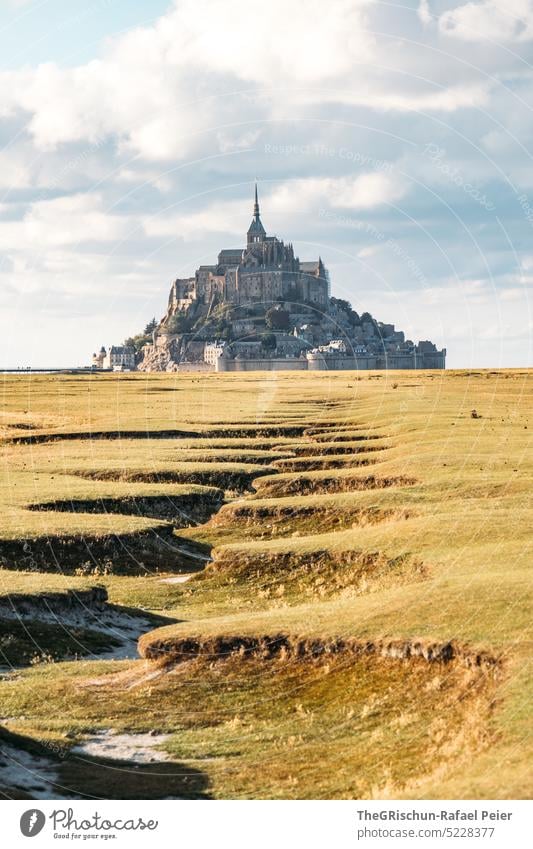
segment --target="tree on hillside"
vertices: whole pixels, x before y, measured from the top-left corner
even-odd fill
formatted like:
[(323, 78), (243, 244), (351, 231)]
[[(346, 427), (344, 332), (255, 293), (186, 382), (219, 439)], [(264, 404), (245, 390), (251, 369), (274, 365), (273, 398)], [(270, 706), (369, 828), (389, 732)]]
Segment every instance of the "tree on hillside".
[(360, 323), (360, 319), (358, 314), (352, 307), (350, 303), (347, 300), (333, 297), (331, 297), (330, 301), (332, 305), (339, 309), (343, 311), (347, 314), (350, 324), (354, 327)]
[(137, 353), (140, 352), (141, 348), (146, 344), (150, 343), (152, 339), (151, 335), (147, 335), (142, 333), (136, 335), (133, 337), (128, 337), (123, 343), (125, 347), (133, 347)]
[(265, 317), (266, 326), (270, 329), (277, 330), (283, 330), (285, 331), (290, 329), (290, 314), (285, 310), (275, 306), (267, 310)]
[(262, 335), (261, 343), (262, 347), (266, 350), (271, 351), (275, 350), (277, 346), (277, 342), (276, 337), (274, 333), (271, 333)]
[(158, 323), (155, 317), (153, 317), (151, 321), (147, 324), (144, 330), (144, 335), (148, 335), (152, 334), (155, 329), (157, 328), (158, 324)]
[(180, 313), (176, 313), (168, 319), (164, 326), (165, 331), (170, 334), (179, 334), (186, 333), (190, 328), (190, 322), (184, 314)]

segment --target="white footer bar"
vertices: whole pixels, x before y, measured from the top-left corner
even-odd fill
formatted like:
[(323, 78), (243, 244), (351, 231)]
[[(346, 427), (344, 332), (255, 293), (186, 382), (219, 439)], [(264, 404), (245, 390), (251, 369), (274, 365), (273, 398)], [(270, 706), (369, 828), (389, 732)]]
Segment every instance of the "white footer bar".
[(90, 846), (143, 847), (147, 846), (222, 849), (301, 849), (324, 849), (328, 846), (343, 849), (399, 849), (473, 847), (481, 849), (520, 849), (533, 846), (532, 803), (512, 801), (398, 801), (170, 801), (39, 801), (33, 805), (26, 801), (4, 801), (2, 809), (2, 845), (8, 847), (31, 846), (37, 849), (53, 846)]

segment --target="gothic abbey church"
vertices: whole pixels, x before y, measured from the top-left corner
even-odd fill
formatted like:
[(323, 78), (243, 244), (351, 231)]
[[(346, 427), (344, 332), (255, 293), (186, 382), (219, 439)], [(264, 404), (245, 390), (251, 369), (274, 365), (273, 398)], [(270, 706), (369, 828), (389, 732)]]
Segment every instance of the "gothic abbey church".
[(286, 244), (275, 236), (268, 236), (261, 221), (256, 184), (253, 217), (247, 233), (247, 244), (245, 248), (231, 248), (220, 251), (217, 264), (200, 266), (193, 277), (176, 280), (172, 285), (169, 301), (169, 312), (174, 313), (188, 310), (196, 304), (203, 304), (209, 314), (216, 303), (225, 303), (236, 305), (271, 304), (277, 302), (308, 303), (327, 310), (330, 296), (328, 274), (319, 256), (316, 261), (302, 262), (295, 256), (292, 244)]

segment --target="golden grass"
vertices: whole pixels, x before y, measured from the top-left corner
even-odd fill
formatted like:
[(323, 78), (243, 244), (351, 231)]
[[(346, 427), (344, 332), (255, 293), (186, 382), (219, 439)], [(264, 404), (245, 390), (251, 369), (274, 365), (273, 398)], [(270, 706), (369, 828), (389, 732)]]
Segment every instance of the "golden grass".
[[(257, 476), (255, 496), (238, 496), (207, 524), (178, 531), (181, 538), (214, 546), (215, 563), (186, 584), (164, 584), (164, 576), (102, 576), (112, 601), (164, 611), (178, 622), (143, 636), (143, 648), (156, 641), (281, 634), (328, 640), (339, 638), (455, 641), (503, 659), (504, 678), (480, 688), (448, 721), (445, 715), (463, 691), (463, 673), (409, 660), (395, 665), (369, 658), (364, 698), (391, 699), (391, 710), (320, 740), (291, 718), (295, 709), (283, 689), (297, 679), (303, 705), (323, 727), (332, 729), (357, 695), (343, 672), (328, 674), (306, 664), (266, 667), (258, 660), (219, 665), (216, 672), (198, 664), (189, 673), (162, 673), (156, 684), (135, 686), (128, 697), (114, 685), (91, 691), (91, 679), (116, 667), (79, 661), (72, 670), (58, 664), (21, 674), (11, 705), (11, 716), (25, 714), (24, 733), (38, 736), (48, 726), (39, 706), (49, 692), (58, 708), (72, 695), (72, 676), (85, 685), (75, 707), (75, 735), (90, 726), (144, 729), (166, 710), (175, 718), (172, 752), (204, 770), (214, 795), (297, 797), (391, 796), (500, 798), (526, 795), (533, 752), (525, 708), (532, 694), (525, 672), (531, 646), (531, 371), (510, 371), (207, 375), (88, 375), (84, 377), (17, 376), (4, 379), (0, 450), (0, 538), (12, 539), (64, 534), (97, 537), (158, 526), (143, 515), (35, 513), (27, 505), (66, 499), (132, 498), (206, 492), (205, 485), (162, 482), (164, 473), (233, 471)], [(28, 592), (76, 578), (0, 571), (1, 592), (24, 585)], [(74, 439), (27, 444), (28, 435), (89, 434), (146, 431), (152, 438)], [(419, 696), (436, 674), (451, 683), (445, 695)], [(250, 702), (252, 689), (261, 687), (269, 704), (268, 718)], [(240, 755), (231, 752), (232, 727), (246, 731)], [(188, 431), (184, 438), (157, 438), (157, 431)], [(414, 714), (415, 735), (403, 734)], [(381, 754), (373, 760), (366, 734)], [(389, 481), (388, 486), (368, 486), (369, 481)], [(192, 697), (203, 700), (204, 709), (195, 708)], [(436, 735), (419, 734), (429, 724)], [(171, 705), (182, 705), (179, 721)], [(276, 760), (277, 749), (290, 757)]]
[[(10, 716), (17, 713), (32, 717), (31, 726), (36, 737), (51, 739), (66, 752), (58, 771), (64, 787), (80, 786), (84, 766), (67, 753), (72, 743), (105, 728), (145, 733), (155, 729), (174, 735), (164, 746), (179, 763), (207, 774), (210, 793), (219, 798), (355, 798), (407, 794), (410, 787), (426, 777), (428, 766), (444, 768), (475, 750), (483, 751), (491, 743), (488, 722), (493, 681), (486, 673), (457, 666), (427, 669), (425, 661), (414, 660), (407, 664), (395, 660), (362, 658), (351, 662), (340, 656), (323, 661), (294, 662), (228, 659), (215, 664), (198, 659), (171, 670), (154, 670), (143, 663), (121, 664), (120, 672), (105, 663), (82, 664), (33, 669), (11, 684), (4, 707)], [(12, 731), (28, 733), (28, 722), (10, 724)], [(125, 796), (132, 782), (125, 769), (121, 777)], [(99, 764), (99, 774), (104, 780), (110, 770)]]

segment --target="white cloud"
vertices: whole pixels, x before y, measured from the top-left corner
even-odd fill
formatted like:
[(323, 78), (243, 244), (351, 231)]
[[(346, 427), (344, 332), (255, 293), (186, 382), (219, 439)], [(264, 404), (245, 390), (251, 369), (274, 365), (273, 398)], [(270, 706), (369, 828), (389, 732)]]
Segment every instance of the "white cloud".
[(111, 40), (103, 58), (75, 68), (63, 69), (52, 63), (19, 72), (5, 72), (0, 75), (0, 108), (7, 114), (21, 107), (31, 115), (29, 129), (38, 147), (46, 149), (67, 142), (114, 134), (148, 158), (163, 159), (181, 155), (190, 143), (188, 138), (213, 123), (227, 104), (217, 101), (214, 76), (231, 79), (231, 89), (244, 83), (271, 86), (320, 83), (348, 73), (355, 63), (372, 58), (372, 38), (363, 27), (363, 12), (368, 0), (339, 0), (325, 16), (319, 0), (272, 0), (264, 9), (255, 6), (252, 14), (248, 0), (228, 0), (224, 5), (215, 0), (182, 0), (152, 26), (139, 28)]
[(430, 11), (428, 0), (420, 0), (417, 12), (419, 18), (422, 23), (426, 25), (430, 23), (433, 19), (433, 16)]
[(27, 188), (32, 185), (32, 170), (28, 166), (28, 157), (24, 155), (25, 151), (13, 148), (0, 151), (0, 187), (3, 189), (16, 189)]
[(368, 245), (357, 252), (357, 258), (364, 260), (368, 259), (376, 254), (380, 249), (380, 245)]
[(215, 203), (198, 212), (172, 214), (165, 210), (158, 216), (146, 218), (143, 224), (144, 233), (149, 237), (174, 238), (186, 241), (203, 239), (209, 233), (222, 233), (239, 235), (242, 242), (242, 234), (247, 231), (251, 214), (241, 202), (235, 201)]
[(37, 251), (45, 251), (60, 246), (84, 244), (88, 242), (112, 242), (125, 238), (130, 234), (133, 225), (130, 219), (106, 212), (101, 196), (94, 194), (81, 194), (63, 197), (48, 201), (34, 202), (22, 220), (2, 221), (0, 228), (0, 249), (8, 251), (28, 251), (30, 255)]
[(365, 174), (353, 179), (345, 179), (335, 182), (332, 188), (331, 200), (332, 206), (345, 207), (356, 209), (371, 209), (386, 203), (394, 203), (404, 197), (407, 192), (407, 186), (404, 181), (395, 176), (378, 172)]
[[(303, 209), (306, 216), (311, 214), (316, 217), (320, 208), (326, 206), (334, 208), (368, 210), (389, 203), (394, 203), (406, 195), (408, 187), (404, 181), (394, 175), (379, 173), (366, 173), (354, 178), (313, 178), (293, 180), (281, 183), (269, 193), (261, 191), (261, 208), (267, 211), (268, 220), (275, 222), (276, 229), (294, 228), (295, 215), (301, 218)], [(251, 219), (251, 207), (239, 201), (214, 202), (199, 211), (172, 213), (164, 209), (159, 215), (146, 218), (143, 224), (145, 234), (150, 237), (180, 239), (184, 241), (203, 240), (210, 232), (238, 236), (241, 242)]]
[(296, 215), (301, 210), (325, 205), (338, 208), (346, 208), (368, 210), (389, 203), (393, 203), (401, 199), (408, 192), (408, 187), (404, 180), (394, 175), (377, 172), (372, 172), (353, 177), (327, 178), (314, 178), (291, 181), (278, 187), (267, 201), (269, 209), (275, 217)]
[[(288, 79), (296, 83), (322, 82), (350, 73), (354, 65), (372, 60), (374, 56), (374, 38), (365, 28), (364, 9), (370, 5), (369, 0), (338, 0), (329, 6), (326, 15), (322, 0), (272, 0), (267, 4), (250, 4), (249, 0), (227, 0), (223, 3), (210, 0), (186, 0), (177, 7), (174, 21), (169, 19), (169, 32), (181, 31), (181, 38), (173, 42), (169, 52), (170, 61), (176, 60), (196, 64), (205, 61), (210, 69), (216, 73), (231, 74), (243, 80), (251, 80), (266, 86)], [(219, 33), (225, 33), (222, 43)]]
[[(296, 105), (335, 102), (393, 111), (431, 110), (447, 112), (486, 104), (489, 86), (478, 79), (431, 84), (425, 65), (411, 74), (412, 53), (408, 57), (394, 41), (376, 42), (368, 17), (377, 10), (374, 0), (335, 0), (326, 13), (320, 0), (271, 0), (267, 6), (254, 5), (252, 14), (249, 0), (176, 0), (174, 7), (150, 26), (140, 27), (110, 40), (102, 57), (74, 68), (62, 68), (53, 63), (0, 73), (0, 114), (12, 115), (22, 108), (29, 116), (28, 130), (39, 150), (49, 150), (65, 143), (115, 138), (121, 148), (157, 161), (181, 157), (197, 147), (203, 134), (215, 132), (223, 151), (253, 143), (258, 130), (231, 133), (226, 127), (254, 101), (254, 108), (265, 118), (294, 113)], [(390, 61), (410, 72), (402, 76), (383, 72)]]
[(482, 2), (470, 2), (445, 12), (439, 17), (439, 29), (445, 34), (468, 41), (478, 41), (489, 40), (497, 43), (506, 42), (522, 42), (531, 40), (533, 36), (533, 0), (504, 0), (482, 0)]
[(116, 173), (115, 178), (118, 183), (126, 183), (133, 184), (138, 187), (148, 184), (155, 188), (160, 192), (164, 194), (170, 192), (173, 186), (172, 175), (168, 173), (162, 172), (155, 170), (144, 169), (141, 167), (136, 167), (134, 162), (132, 166), (122, 168)]
[(219, 148), (222, 153), (251, 149), (257, 142), (260, 136), (260, 130), (252, 130), (242, 133), (231, 133), (225, 130), (217, 132), (217, 140)]

